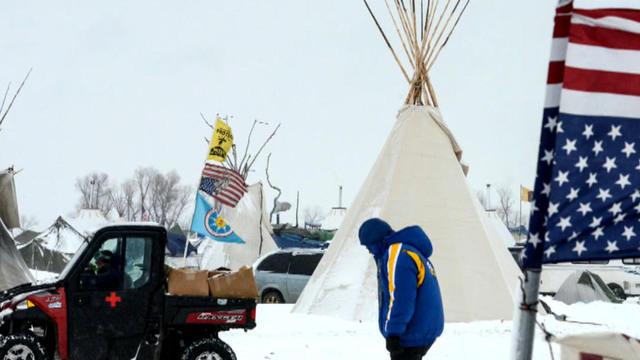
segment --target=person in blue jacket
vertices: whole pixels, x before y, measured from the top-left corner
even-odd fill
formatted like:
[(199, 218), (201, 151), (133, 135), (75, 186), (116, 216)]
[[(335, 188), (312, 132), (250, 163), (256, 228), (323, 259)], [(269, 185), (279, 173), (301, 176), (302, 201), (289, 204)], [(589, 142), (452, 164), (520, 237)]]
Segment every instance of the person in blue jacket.
[(395, 231), (384, 221), (378, 218), (373, 218), (364, 222), (359, 229), (360, 243), (369, 250), (377, 264), (378, 274), (379, 329), (386, 340), (386, 346), (392, 360), (406, 360), (421, 359), (444, 330), (444, 314), (440, 291), (434, 267), (428, 259), (432, 254), (433, 248), (430, 239), (419, 226), (411, 226)]

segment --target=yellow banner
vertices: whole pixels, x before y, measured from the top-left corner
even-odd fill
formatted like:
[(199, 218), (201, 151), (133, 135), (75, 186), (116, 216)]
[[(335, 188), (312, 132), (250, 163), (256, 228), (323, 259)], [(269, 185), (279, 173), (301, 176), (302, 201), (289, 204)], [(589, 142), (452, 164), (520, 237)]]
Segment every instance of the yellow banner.
[(525, 187), (521, 186), (521, 201), (530, 202), (532, 201), (533, 193), (533, 191)]
[(231, 147), (233, 143), (233, 136), (231, 128), (221, 120), (222, 119), (217, 118), (216, 123), (211, 140), (207, 160), (214, 160), (220, 162), (225, 161), (227, 154)]

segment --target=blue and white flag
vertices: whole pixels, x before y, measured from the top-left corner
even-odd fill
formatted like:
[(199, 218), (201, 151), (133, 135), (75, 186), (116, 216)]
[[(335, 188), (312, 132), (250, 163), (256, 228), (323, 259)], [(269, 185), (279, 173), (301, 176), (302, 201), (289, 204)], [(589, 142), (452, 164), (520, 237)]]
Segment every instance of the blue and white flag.
[(640, 257), (640, 11), (615, 9), (577, 10), (570, 4), (557, 9), (543, 120), (536, 179), (530, 222), (530, 234), (522, 256), (526, 268), (540, 268), (542, 263), (633, 257)]
[(224, 242), (244, 244), (245, 242), (233, 231), (228, 223), (223, 219), (219, 215), (209, 204), (203, 196), (198, 191), (196, 202), (196, 206), (194, 216), (191, 227), (191, 232), (196, 233), (200, 236), (207, 237), (214, 240)]

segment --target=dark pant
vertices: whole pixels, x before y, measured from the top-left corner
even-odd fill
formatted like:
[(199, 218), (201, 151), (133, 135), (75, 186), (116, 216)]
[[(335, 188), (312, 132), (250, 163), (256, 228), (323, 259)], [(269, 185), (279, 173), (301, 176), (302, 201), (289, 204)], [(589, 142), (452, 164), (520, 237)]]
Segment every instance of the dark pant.
[(430, 349), (431, 345), (424, 347), (406, 347), (402, 348), (398, 351), (390, 352), (390, 356), (391, 360), (421, 360), (426, 353)]

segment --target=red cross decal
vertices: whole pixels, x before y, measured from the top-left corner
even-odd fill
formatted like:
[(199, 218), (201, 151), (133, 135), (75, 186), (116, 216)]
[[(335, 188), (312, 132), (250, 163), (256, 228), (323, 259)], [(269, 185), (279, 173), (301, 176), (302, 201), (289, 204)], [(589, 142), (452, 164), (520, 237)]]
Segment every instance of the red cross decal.
[(112, 309), (116, 307), (118, 302), (121, 302), (121, 297), (118, 296), (117, 297), (115, 292), (111, 292), (110, 296), (106, 297), (105, 300), (106, 302), (110, 303)]

